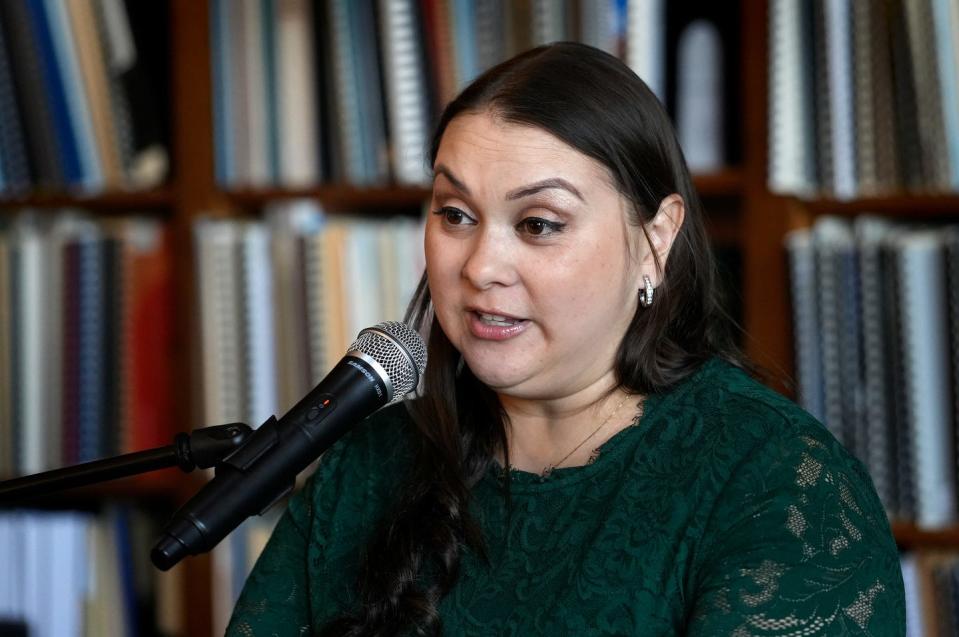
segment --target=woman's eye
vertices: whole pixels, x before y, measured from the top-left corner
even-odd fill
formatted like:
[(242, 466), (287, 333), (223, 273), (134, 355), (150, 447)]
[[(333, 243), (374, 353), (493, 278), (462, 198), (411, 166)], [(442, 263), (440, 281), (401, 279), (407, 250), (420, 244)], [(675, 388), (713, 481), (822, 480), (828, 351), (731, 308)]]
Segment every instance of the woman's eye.
[(437, 215), (443, 217), (445, 222), (451, 225), (461, 225), (469, 223), (471, 220), (469, 216), (459, 209), (451, 207), (443, 207), (432, 212)]
[(531, 217), (520, 222), (519, 229), (527, 234), (534, 236), (546, 236), (561, 231), (565, 224), (553, 222), (541, 218)]

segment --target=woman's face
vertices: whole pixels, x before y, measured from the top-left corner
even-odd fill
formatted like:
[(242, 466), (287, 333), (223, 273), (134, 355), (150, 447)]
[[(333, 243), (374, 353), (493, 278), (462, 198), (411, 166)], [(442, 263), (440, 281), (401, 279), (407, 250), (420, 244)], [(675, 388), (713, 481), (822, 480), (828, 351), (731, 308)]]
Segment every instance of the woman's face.
[(428, 280), (437, 318), (449, 339), (462, 355), (474, 374), (497, 393), (528, 399), (559, 399), (607, 378), (612, 385), (614, 356), (638, 303), (637, 292), (652, 262), (649, 246), (638, 229), (627, 225), (628, 202), (614, 187), (612, 178), (602, 165), (539, 128), (506, 123), (486, 112), (458, 115), (445, 130), (434, 165), (435, 179), (425, 241)]

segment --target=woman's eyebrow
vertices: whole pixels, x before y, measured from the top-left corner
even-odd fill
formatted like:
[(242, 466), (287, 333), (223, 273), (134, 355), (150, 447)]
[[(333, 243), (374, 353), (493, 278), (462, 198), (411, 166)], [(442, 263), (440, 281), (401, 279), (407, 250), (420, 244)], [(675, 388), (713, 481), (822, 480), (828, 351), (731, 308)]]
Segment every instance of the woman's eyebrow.
[[(513, 200), (532, 195), (547, 189), (560, 189), (568, 191), (582, 201), (585, 201), (578, 189), (565, 179), (557, 177), (542, 180), (510, 191), (506, 196), (506, 200)], [(434, 168), (434, 176), (443, 175), (455, 188), (470, 196), (469, 188), (444, 165), (440, 164)]]
[(434, 182), (435, 180), (435, 176), (442, 175), (446, 177), (448, 181), (450, 181), (455, 188), (468, 195), (470, 195), (470, 191), (466, 185), (452, 173), (452, 171), (443, 164), (439, 164), (434, 169)]
[(543, 180), (534, 183), (514, 190), (508, 193), (506, 197), (507, 200), (512, 200), (532, 195), (546, 189), (560, 189), (568, 191), (582, 201), (584, 200), (580, 192), (570, 183), (565, 179), (556, 177)]

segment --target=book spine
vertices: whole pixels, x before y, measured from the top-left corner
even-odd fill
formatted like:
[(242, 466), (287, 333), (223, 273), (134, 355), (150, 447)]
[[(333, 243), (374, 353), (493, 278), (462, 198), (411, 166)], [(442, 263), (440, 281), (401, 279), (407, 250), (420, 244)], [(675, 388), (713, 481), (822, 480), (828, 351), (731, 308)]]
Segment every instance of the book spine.
[(228, 188), (235, 185), (236, 176), (233, 128), (233, 120), (231, 79), (229, 62), (230, 38), (230, 31), (227, 18), (229, 9), (227, 0), (211, 0), (210, 5), (211, 19), (211, 73), (213, 81), (214, 135), (214, 145), (216, 180), (221, 187)]
[(77, 56), (78, 52), (65, 3), (58, 0), (42, 0), (45, 6), (45, 12), (51, 35), (53, 55), (56, 59), (56, 66), (59, 70), (61, 82), (66, 94), (66, 114), (75, 138), (82, 178), (80, 185), (88, 191), (102, 191), (105, 184), (100, 153), (96, 144), (87, 89), (81, 74)]
[(17, 194), (24, 192), (30, 186), (31, 178), (25, 139), (24, 123), (21, 114), (22, 105), (19, 101), (14, 82), (14, 76), (11, 60), (13, 50), (4, 30), (7, 26), (0, 10), (0, 170), (3, 174), (0, 192)]
[(949, 398), (945, 290), (945, 262), (940, 238), (934, 233), (915, 233), (902, 238), (899, 245), (899, 265), (904, 362), (907, 400), (906, 407), (912, 437), (917, 509), (917, 525), (926, 528), (940, 528), (956, 520), (955, 466), (951, 440), (952, 417)]
[(392, 148), (393, 170), (396, 181), (403, 184), (425, 184), (428, 177), (422, 151), (426, 146), (426, 93), (423, 85), (424, 71), (419, 64), (419, 48), (416, 41), (415, 14), (412, 0), (380, 0), (380, 10), (383, 42), (386, 53), (384, 57)]
[(37, 44), (41, 73), (41, 78), (50, 107), (55, 135), (60, 147), (63, 175), (68, 185), (83, 185), (86, 177), (81, 160), (78, 136), (71, 118), (68, 103), (67, 91), (57, 57), (49, 18), (42, 0), (30, 0), (27, 4), (31, 30)]

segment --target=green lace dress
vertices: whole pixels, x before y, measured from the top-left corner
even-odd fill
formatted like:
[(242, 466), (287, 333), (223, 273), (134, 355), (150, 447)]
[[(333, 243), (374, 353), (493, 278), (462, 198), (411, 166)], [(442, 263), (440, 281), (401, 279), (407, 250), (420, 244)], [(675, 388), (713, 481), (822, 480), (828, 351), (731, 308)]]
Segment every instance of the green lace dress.
[[(643, 417), (605, 442), (592, 465), (555, 470), (548, 478), (512, 471), (513, 516), (506, 518), (501, 471), (493, 470), (476, 486), (472, 510), (484, 529), (490, 553), (491, 567), (467, 552), (458, 584), (440, 605), (445, 635), (904, 635), (904, 592), (896, 546), (885, 515), (863, 466), (843, 449), (823, 426), (795, 405), (722, 361), (714, 360), (669, 393), (648, 397)], [(234, 636), (310, 635), (341, 609), (350, 607), (359, 551), (403, 474), (404, 442), (411, 426), (403, 406), (381, 411), (331, 448), (304, 490), (294, 497), (245, 586), (227, 631)]]

